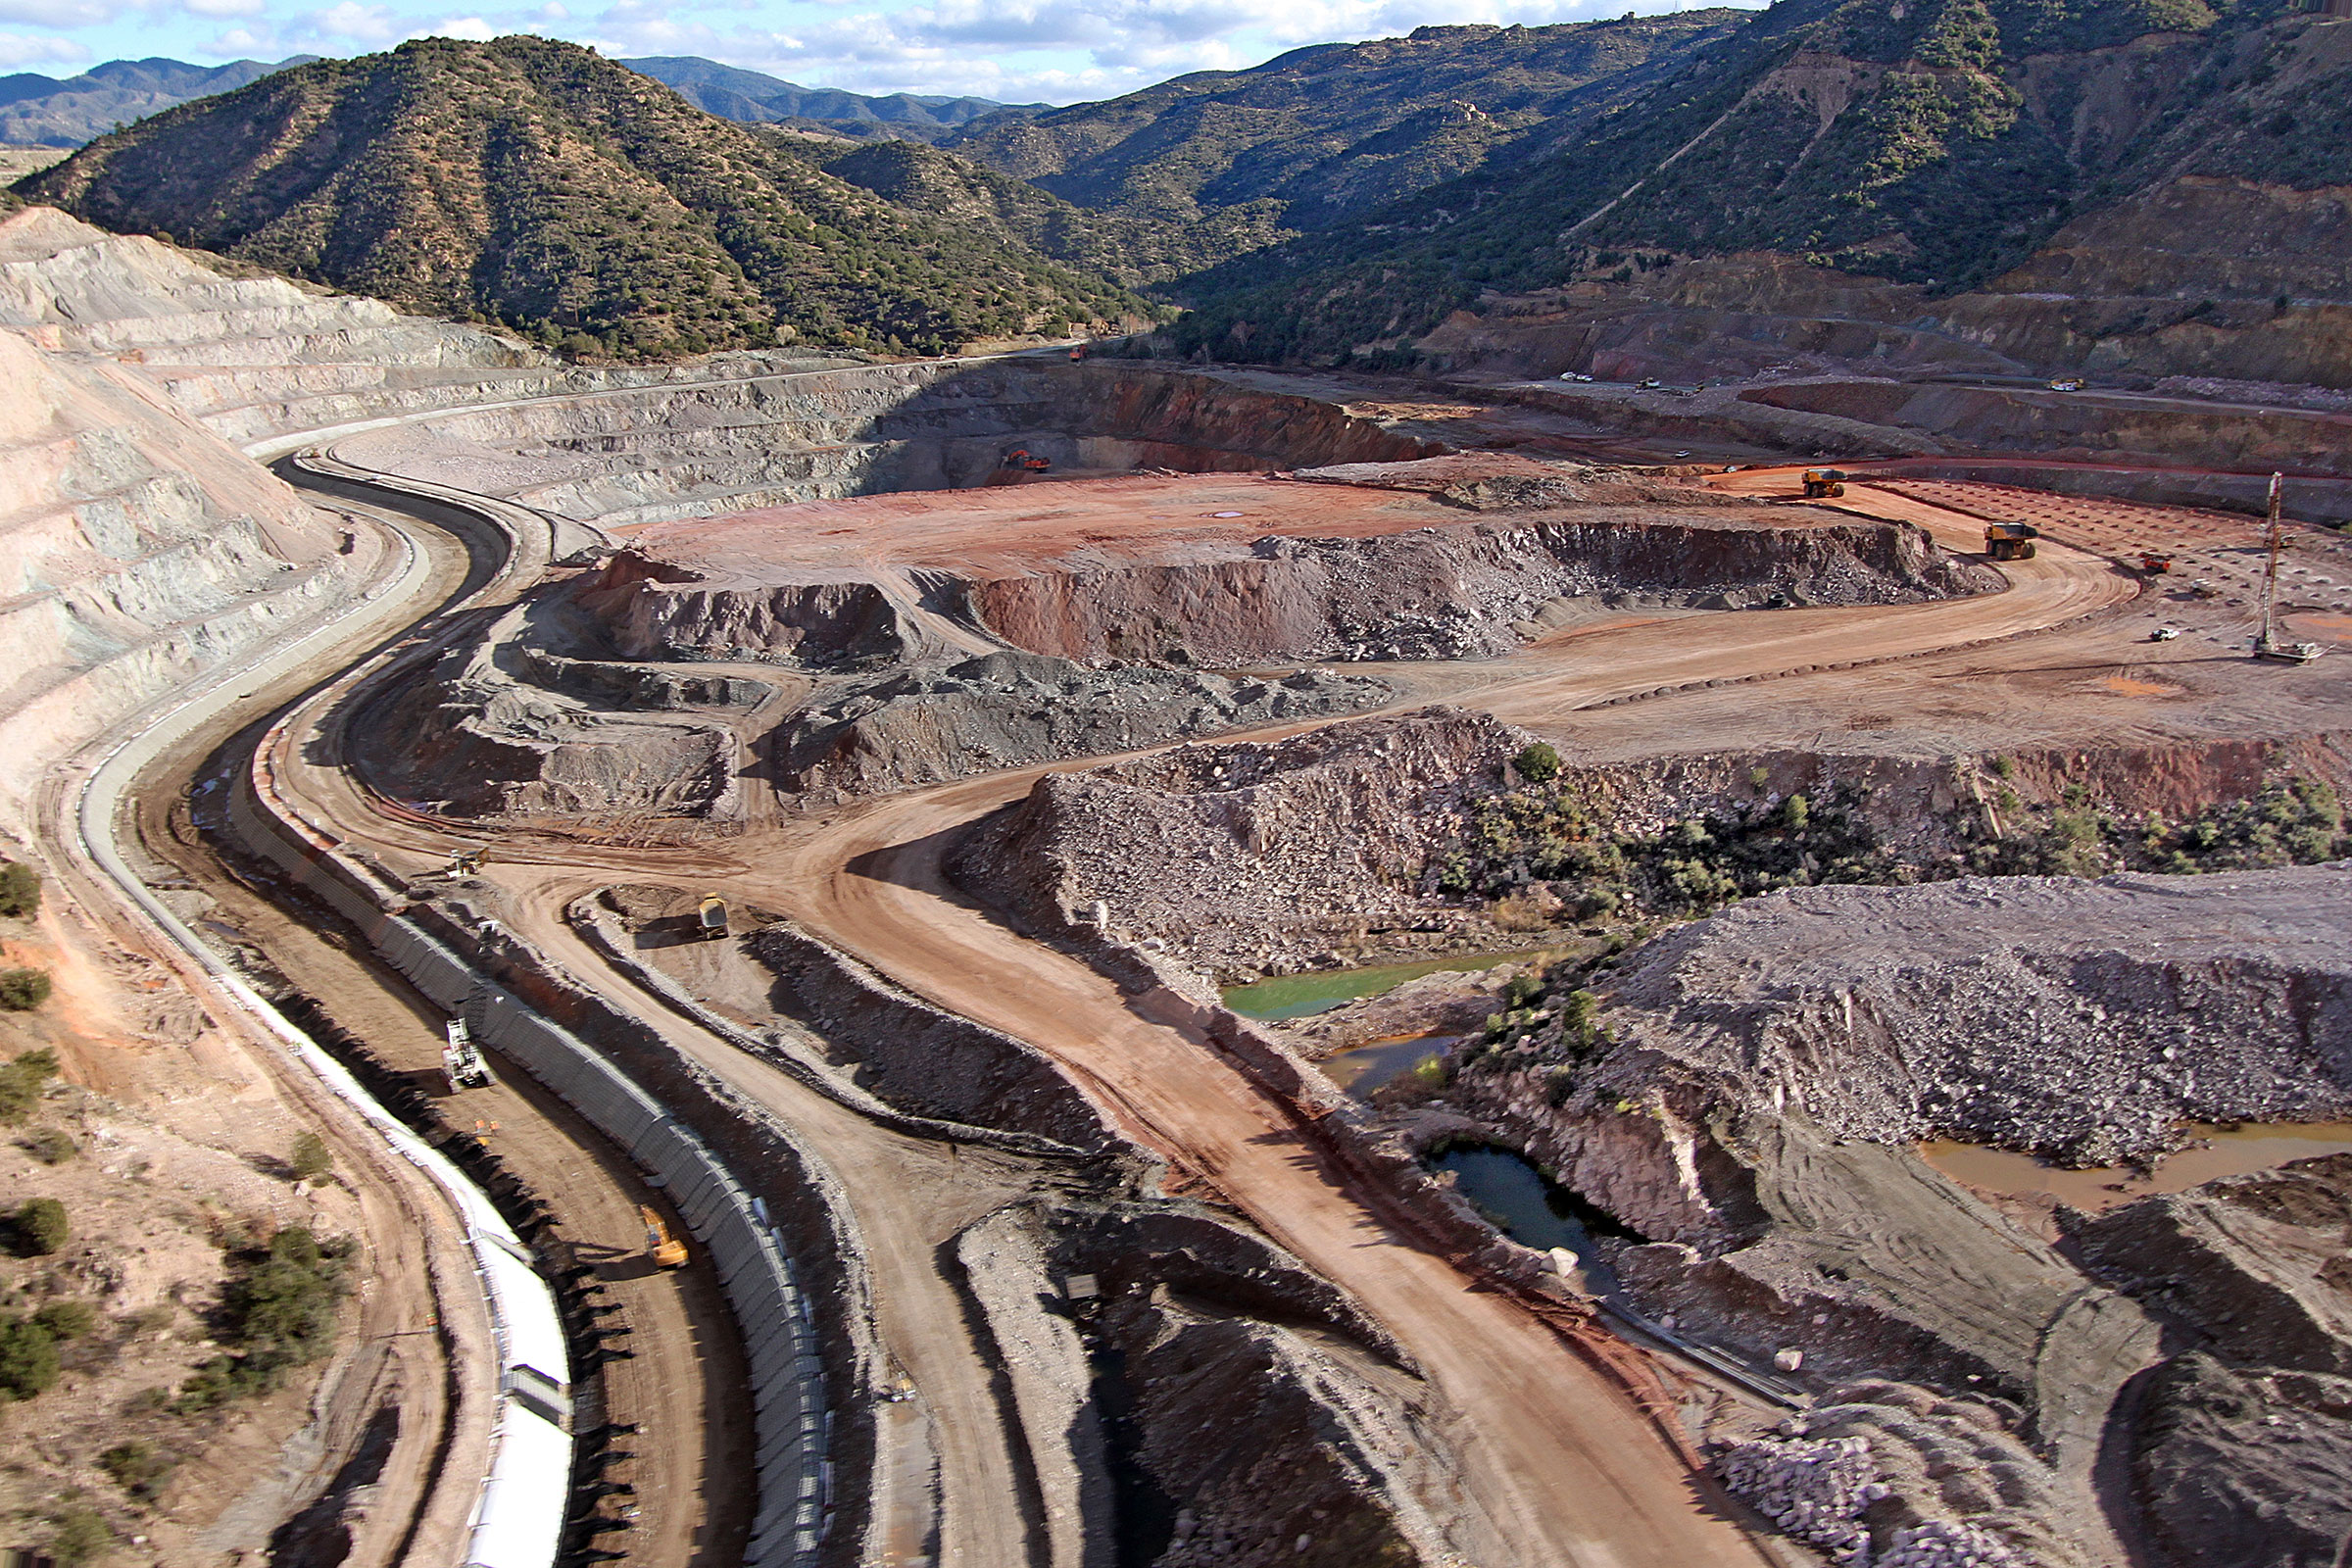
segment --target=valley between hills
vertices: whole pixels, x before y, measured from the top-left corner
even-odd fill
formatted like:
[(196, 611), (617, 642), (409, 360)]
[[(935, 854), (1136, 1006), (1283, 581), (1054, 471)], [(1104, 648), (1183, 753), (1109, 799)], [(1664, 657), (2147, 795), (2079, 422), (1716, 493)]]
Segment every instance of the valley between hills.
[(289, 65), (98, 136), (18, 182), (0, 221), (0, 1544), (60, 1563), (1436, 1568), (1712, 1564), (2147, 1568), (2334, 1563), (2352, 1527), (2352, 365), (2345, 361), (2349, 19), (2286, 6), (1783, 3), (1544, 27), (1433, 27), (1069, 107), (836, 100), (745, 73), (519, 37)]

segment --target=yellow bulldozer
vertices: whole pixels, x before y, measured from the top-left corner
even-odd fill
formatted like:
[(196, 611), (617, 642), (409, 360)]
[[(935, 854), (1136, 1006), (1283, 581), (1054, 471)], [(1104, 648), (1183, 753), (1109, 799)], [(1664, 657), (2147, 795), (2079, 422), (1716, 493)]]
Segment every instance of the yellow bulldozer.
[(2003, 522), (1993, 522), (1985, 528), (1985, 553), (1988, 559), (1995, 561), (2031, 560), (2035, 554), (2034, 539), (2038, 537), (2038, 530), (2031, 524)]
[(662, 1217), (650, 1206), (640, 1204), (640, 1214), (646, 1228), (648, 1255), (659, 1268), (674, 1268), (682, 1266), (689, 1260), (689, 1250), (685, 1243), (670, 1234)]

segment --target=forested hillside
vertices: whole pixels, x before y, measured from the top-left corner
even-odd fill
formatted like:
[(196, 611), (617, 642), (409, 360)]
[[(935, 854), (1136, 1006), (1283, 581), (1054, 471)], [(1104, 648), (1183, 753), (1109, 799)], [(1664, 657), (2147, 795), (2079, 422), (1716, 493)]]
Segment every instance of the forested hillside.
[[(2067, 230), (2202, 177), (2306, 190), (2352, 182), (2352, 23), (2300, 11), (2285, 0), (2251, 0), (2219, 9), (2188, 0), (1783, 0), (1764, 13), (1690, 49), (1668, 77), (1579, 124), (1540, 157), (1501, 159), (1377, 210), (1185, 281), (1204, 309), (1181, 327), (1182, 343), (1254, 358), (1381, 351), (1492, 291), (1520, 292), (1592, 278), (1628, 280), (1676, 259), (1767, 251), (1944, 295), (1989, 284)], [(2272, 237), (2184, 212), (2177, 247), (2201, 257), (2260, 258)], [(2227, 264), (2181, 268), (2181, 286), (2229, 291)], [(2278, 267), (2251, 264), (2265, 294)], [(2163, 289), (2153, 274), (2131, 288)]]
[(152, 232), (429, 313), (496, 321), (575, 349), (642, 358), (775, 342), (936, 354), (980, 340), (1079, 327), (1101, 331), (1140, 318), (1146, 307), (1119, 287), (950, 218), (906, 210), (820, 169), (798, 139), (761, 133), (692, 108), (667, 88), (577, 45), (514, 36), (487, 43), (422, 39), (384, 54), (305, 65), (104, 137), (17, 189), (117, 230)]

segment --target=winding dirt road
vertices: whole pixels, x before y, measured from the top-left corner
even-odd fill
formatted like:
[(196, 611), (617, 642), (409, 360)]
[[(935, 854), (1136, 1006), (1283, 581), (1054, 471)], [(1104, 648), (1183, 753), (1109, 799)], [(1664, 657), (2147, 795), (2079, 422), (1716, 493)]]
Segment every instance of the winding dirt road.
[[(940, 859), (959, 829), (1028, 790), (1041, 767), (859, 804), (818, 820), (756, 810), (777, 827), (686, 851), (506, 841), (489, 868), (516, 924), (560, 962), (806, 1133), (844, 1173), (875, 1261), (883, 1339), (917, 1389), (937, 1450), (941, 1558), (1010, 1566), (1026, 1556), (1028, 1530), (1014, 1523), (1004, 1420), (978, 1357), (940, 1326), (957, 1319), (930, 1252), (971, 1210), (944, 1211), (923, 1172), (943, 1152), (883, 1131), (672, 1014), (603, 964), (562, 920), (563, 905), (601, 882), (625, 878), (709, 889), (788, 912), (918, 995), (1045, 1049), (1134, 1137), (1215, 1190), (1369, 1307), (1430, 1374), (1461, 1494), (1424, 1499), (1438, 1516), (1465, 1519), (1464, 1554), (1486, 1564), (1690, 1565), (1763, 1561), (1757, 1545), (1720, 1512), (1624, 1391), (1508, 1298), (1472, 1292), (1461, 1274), (1397, 1234), (1303, 1143), (1288, 1111), (1189, 1032), (1141, 1016), (1110, 981), (993, 920), (945, 882)], [(1579, 707), (1658, 689), (1896, 658), (2059, 625), (2132, 598), (2136, 584), (2104, 561), (2060, 547), (2010, 568), (2006, 593), (1928, 605), (1649, 617), (1583, 627), (1494, 662), (1384, 668), (1401, 687), (1400, 707), (1457, 701), (1540, 729), (1562, 730)], [(285, 783), (321, 823), (399, 861), (438, 856), (447, 840), (412, 819), (387, 819), (334, 768), (310, 766), (289, 747)], [(1976, 549), (1983, 524), (1916, 501), (1861, 489), (1846, 510), (1924, 523), (1954, 549)], [(888, 1501), (898, 1549), (903, 1561), (917, 1524)], [(1756, 474), (1745, 483), (1772, 494), (1788, 477)]]

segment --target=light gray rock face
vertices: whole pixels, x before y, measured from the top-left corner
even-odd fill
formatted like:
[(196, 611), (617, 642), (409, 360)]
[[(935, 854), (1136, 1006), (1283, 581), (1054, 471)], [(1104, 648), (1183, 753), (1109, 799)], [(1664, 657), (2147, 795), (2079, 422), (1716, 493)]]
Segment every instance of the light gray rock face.
[[(1903, 1142), (1943, 1132), (2090, 1165), (2152, 1156), (2174, 1146), (2178, 1121), (2327, 1119), (2352, 1109), (2352, 868), (2325, 866), (2200, 877), (1977, 878), (1915, 888), (1813, 887), (1751, 901), (1659, 942), (1611, 995), (1626, 1036), (1678, 1068), (1740, 1084), (1749, 1101), (1803, 1109), (1833, 1137)], [(1602, 1075), (1653, 1077), (1660, 1064), (1625, 1055)]]
[(1392, 688), (1375, 679), (1309, 671), (1271, 681), (1144, 665), (1097, 669), (1060, 660), (1004, 651), (950, 665), (902, 671), (795, 714), (775, 731), (768, 743), (786, 788), (854, 794), (954, 779), (1053, 758), (1121, 752), (1174, 739), (1342, 713), (1385, 702)]
[(1066, 926), (1092, 901), (1102, 900), (1129, 940), (1160, 937), (1205, 968), (1240, 968), (1268, 951), (1318, 950), (1348, 928), (1414, 920), (1425, 913), (1417, 886), (1430, 850), (1469, 797), (1494, 788), (1525, 738), (1487, 716), (1449, 710), (1335, 724), (1275, 743), (1190, 748), (1093, 771), (1043, 777), (1021, 805), (974, 834), (955, 872), (1048, 928)]

